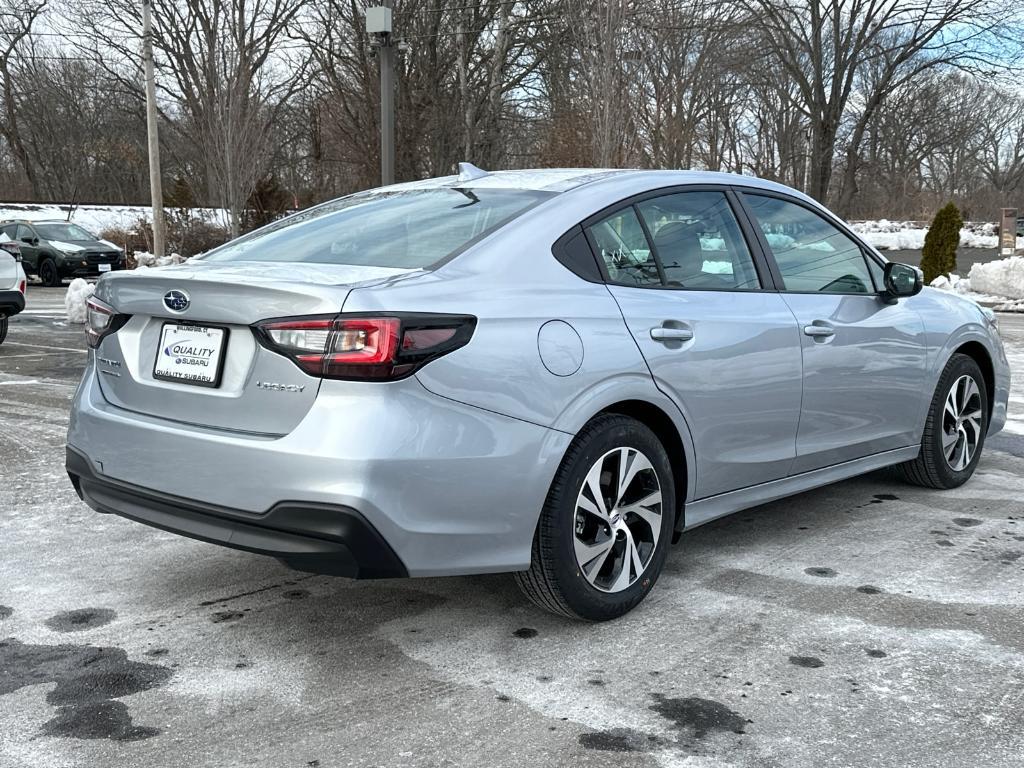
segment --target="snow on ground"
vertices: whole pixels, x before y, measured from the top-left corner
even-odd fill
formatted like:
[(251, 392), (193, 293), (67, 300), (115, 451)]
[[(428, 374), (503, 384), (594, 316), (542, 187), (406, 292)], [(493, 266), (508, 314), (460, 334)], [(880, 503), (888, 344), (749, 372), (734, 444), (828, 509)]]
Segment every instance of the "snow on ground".
[(94, 293), (95, 285), (81, 278), (76, 278), (69, 284), (65, 297), (65, 307), (69, 323), (84, 324), (86, 320), (86, 301)]
[[(151, 222), (152, 214), (150, 206), (90, 205), (82, 205), (74, 208), (71, 220), (94, 234), (110, 228), (133, 229), (141, 218)], [(66, 220), (71, 206), (59, 204), (27, 203), (0, 203), (0, 221), (22, 219), (35, 221), (42, 220)], [(228, 227), (227, 214), (223, 209), (207, 208), (192, 209), (193, 213), (211, 223), (224, 227)]]
[[(852, 222), (850, 227), (872, 246), (879, 250), (922, 250), (928, 228), (917, 222), (894, 222), (884, 220)], [(967, 222), (960, 232), (960, 247), (994, 249), (998, 247), (998, 236), (996, 224), (988, 222)], [(1024, 237), (1018, 237), (1016, 248), (1024, 250)]]

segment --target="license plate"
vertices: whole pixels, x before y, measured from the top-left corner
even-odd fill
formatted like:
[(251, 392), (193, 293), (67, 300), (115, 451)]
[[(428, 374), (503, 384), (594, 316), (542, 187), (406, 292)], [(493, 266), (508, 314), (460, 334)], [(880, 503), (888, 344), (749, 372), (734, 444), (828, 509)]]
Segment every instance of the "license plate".
[(100, 263), (98, 266), (98, 272), (107, 272), (111, 271), (111, 264), (107, 263)]
[(154, 378), (199, 386), (219, 387), (226, 345), (227, 329), (174, 323), (164, 323), (154, 369)]

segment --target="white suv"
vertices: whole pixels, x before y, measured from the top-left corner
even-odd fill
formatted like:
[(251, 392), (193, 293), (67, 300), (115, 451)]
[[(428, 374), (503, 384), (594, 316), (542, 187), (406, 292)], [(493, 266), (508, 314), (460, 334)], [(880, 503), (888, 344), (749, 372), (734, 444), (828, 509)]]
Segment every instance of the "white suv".
[(8, 318), (24, 309), (25, 303), (26, 277), (20, 259), (4, 248), (0, 248), (0, 344), (5, 340), (8, 328)]

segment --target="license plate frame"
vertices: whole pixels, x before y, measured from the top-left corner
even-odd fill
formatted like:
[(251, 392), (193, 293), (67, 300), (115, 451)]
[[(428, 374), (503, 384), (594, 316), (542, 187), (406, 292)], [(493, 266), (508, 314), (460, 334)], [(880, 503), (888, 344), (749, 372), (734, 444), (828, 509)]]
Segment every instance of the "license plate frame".
[[(226, 354), (229, 341), (230, 329), (223, 326), (181, 321), (165, 321), (160, 328), (159, 340), (153, 366), (153, 377), (157, 380), (197, 387), (217, 388), (221, 385)], [(218, 355), (215, 365), (215, 375), (211, 381), (198, 380), (159, 371), (160, 356), (167, 343), (167, 332), (170, 327), (181, 329), (190, 329), (194, 332), (207, 331), (216, 331), (221, 334)]]
[(98, 267), (98, 272), (103, 273), (112, 271), (112, 264), (108, 263), (99, 263), (97, 269)]

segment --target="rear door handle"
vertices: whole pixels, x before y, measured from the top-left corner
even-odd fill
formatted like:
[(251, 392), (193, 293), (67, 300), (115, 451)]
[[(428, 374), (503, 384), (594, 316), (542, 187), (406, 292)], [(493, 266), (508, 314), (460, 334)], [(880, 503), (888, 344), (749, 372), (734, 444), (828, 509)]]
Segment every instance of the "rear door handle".
[(816, 338), (827, 338), (835, 335), (835, 330), (831, 326), (811, 324), (804, 327), (803, 331), (805, 335)]
[(685, 341), (692, 340), (694, 336), (693, 330), (686, 328), (677, 328), (660, 326), (651, 329), (650, 334), (651, 338), (658, 341)]

